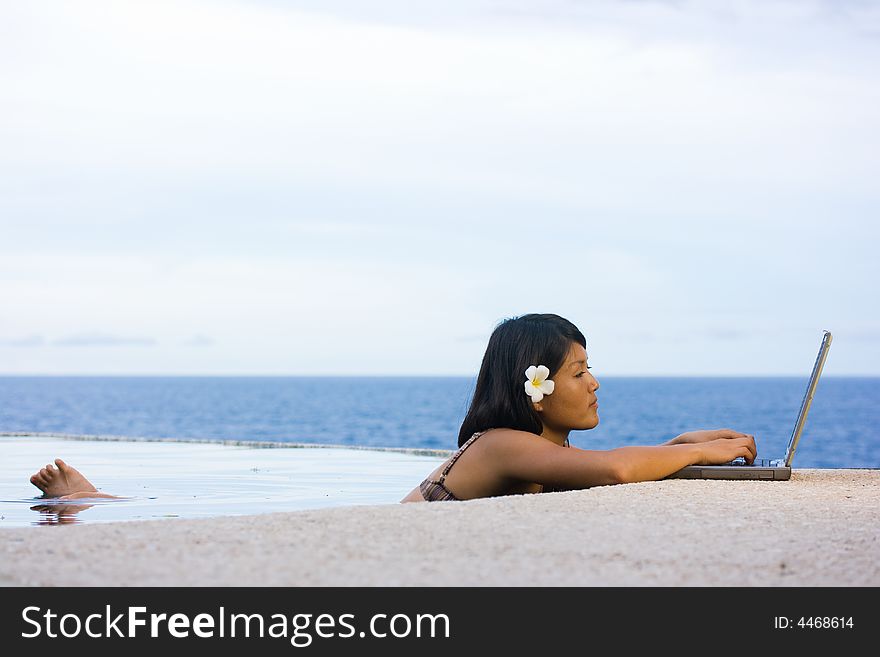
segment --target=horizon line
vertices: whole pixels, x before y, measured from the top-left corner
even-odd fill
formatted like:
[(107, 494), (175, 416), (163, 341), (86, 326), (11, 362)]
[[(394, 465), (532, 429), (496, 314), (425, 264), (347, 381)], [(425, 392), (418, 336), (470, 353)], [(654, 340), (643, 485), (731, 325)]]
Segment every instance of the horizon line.
[[(307, 374), (245, 374), (229, 373), (225, 374), (169, 373), (70, 373), (61, 374), (41, 373), (0, 373), (0, 378), (114, 378), (309, 378), (426, 378), (475, 378), (477, 374)], [(698, 374), (605, 374), (602, 379), (613, 378), (809, 378), (809, 373), (789, 374)], [(822, 378), (880, 378), (880, 374), (825, 374)]]

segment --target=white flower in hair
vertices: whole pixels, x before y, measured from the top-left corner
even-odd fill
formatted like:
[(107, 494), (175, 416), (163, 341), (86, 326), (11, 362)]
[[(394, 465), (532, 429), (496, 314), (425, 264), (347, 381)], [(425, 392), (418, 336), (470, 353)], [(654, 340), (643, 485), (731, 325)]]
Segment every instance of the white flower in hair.
[(554, 381), (547, 378), (550, 373), (549, 369), (543, 365), (531, 365), (525, 372), (527, 379), (525, 382), (525, 393), (530, 396), (532, 402), (536, 403), (542, 400), (544, 395), (548, 395), (553, 392), (555, 385)]

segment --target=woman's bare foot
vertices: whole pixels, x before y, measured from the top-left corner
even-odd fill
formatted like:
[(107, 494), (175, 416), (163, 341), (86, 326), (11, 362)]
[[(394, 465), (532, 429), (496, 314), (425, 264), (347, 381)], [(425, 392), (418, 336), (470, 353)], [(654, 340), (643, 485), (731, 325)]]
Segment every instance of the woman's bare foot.
[[(31, 477), (30, 482), (44, 492), (44, 497), (59, 498), (80, 493), (97, 493), (97, 489), (77, 470), (60, 459), (55, 459), (57, 468), (49, 464)], [(88, 495), (77, 495), (77, 497), (88, 497)]]

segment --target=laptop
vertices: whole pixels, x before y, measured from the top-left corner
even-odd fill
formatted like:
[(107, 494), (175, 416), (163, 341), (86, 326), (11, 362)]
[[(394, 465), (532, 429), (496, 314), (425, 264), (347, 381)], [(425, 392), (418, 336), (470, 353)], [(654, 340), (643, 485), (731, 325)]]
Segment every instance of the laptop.
[(832, 341), (832, 334), (826, 330), (823, 335), (819, 350), (786, 452), (782, 459), (755, 459), (752, 464), (747, 464), (743, 456), (724, 464), (716, 465), (694, 465), (688, 466), (670, 475), (665, 479), (676, 478), (701, 479), (729, 479), (786, 480), (790, 479), (792, 461), (805, 424), (810, 405)]

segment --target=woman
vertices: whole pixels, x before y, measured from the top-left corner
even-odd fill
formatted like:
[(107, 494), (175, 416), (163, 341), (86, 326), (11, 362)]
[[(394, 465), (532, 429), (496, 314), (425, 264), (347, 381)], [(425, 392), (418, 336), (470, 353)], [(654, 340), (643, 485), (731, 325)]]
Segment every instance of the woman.
[[(591, 429), (599, 424), (596, 390), (601, 386), (589, 371), (585, 337), (571, 322), (555, 314), (530, 314), (505, 320), (493, 330), (480, 369), (471, 405), (458, 434), (459, 450), (400, 502), (460, 500), (516, 494), (537, 493), (661, 479), (690, 464), (722, 464), (742, 455), (750, 464), (756, 456), (755, 437), (728, 429), (686, 432), (659, 446), (630, 446), (607, 450), (584, 450), (568, 446), (569, 431)], [(66, 499), (107, 498), (115, 496), (99, 492), (80, 472), (59, 459), (33, 475), (30, 481), (44, 492), (44, 496)]]
[(587, 450), (569, 447), (568, 432), (595, 428), (599, 424), (597, 391), (601, 385), (589, 371), (585, 337), (571, 322), (555, 314), (530, 314), (503, 320), (491, 334), (478, 377), (471, 405), (459, 431), (458, 450), (400, 502), (445, 501), (588, 488), (594, 486), (659, 480), (689, 465), (722, 464), (741, 456), (751, 464), (757, 453), (754, 436), (727, 429), (687, 432), (657, 446), (629, 446), (606, 450)]

